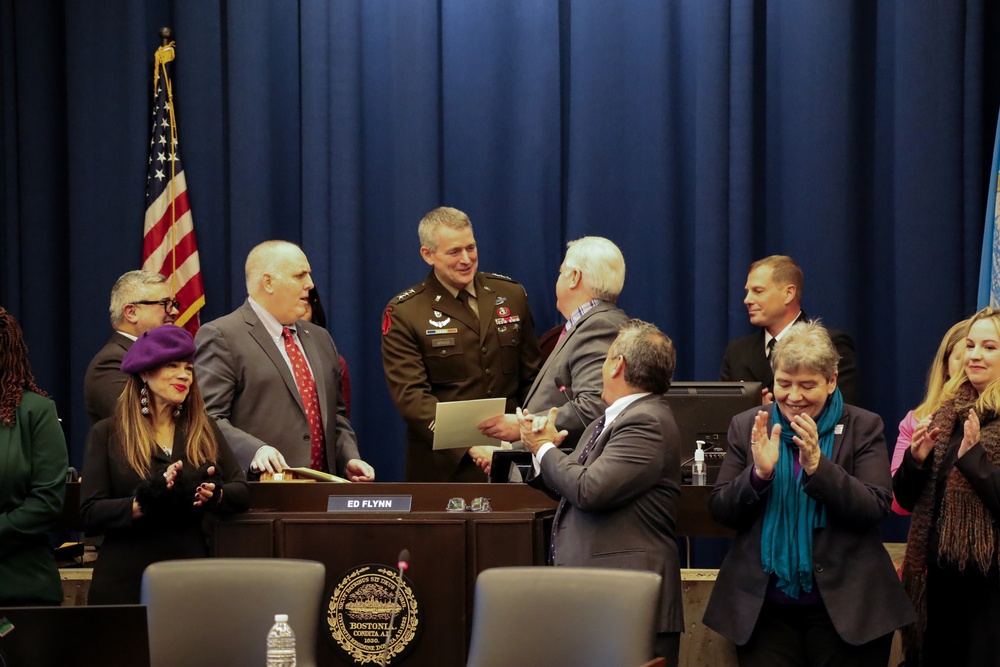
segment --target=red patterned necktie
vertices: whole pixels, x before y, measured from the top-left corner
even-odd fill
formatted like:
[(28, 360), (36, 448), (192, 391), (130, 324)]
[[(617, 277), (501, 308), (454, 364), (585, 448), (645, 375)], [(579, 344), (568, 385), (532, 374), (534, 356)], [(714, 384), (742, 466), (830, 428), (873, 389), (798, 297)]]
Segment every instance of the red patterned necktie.
[(283, 326), (282, 336), (287, 354), (292, 366), (294, 376), (310, 428), (311, 440), (311, 458), (310, 467), (315, 470), (326, 471), (325, 451), (322, 419), (315, 382), (301, 350), (295, 342), (292, 330)]

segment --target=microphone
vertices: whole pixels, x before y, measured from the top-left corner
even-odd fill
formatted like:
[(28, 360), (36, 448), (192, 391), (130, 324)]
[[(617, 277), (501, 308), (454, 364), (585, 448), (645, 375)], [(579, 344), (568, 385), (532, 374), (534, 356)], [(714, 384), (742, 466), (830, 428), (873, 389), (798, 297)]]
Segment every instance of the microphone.
[(388, 648), (391, 639), (400, 590), (403, 582), (403, 572), (409, 568), (410, 553), (409, 550), (404, 548), (400, 553), (397, 560), (398, 574), (391, 611), (386, 634), (386, 639), (384, 644), (380, 663), (380, 667), (386, 667)]
[(558, 389), (566, 398), (568, 403), (572, 408), (582, 423), (583, 428), (586, 428), (592, 420), (588, 420), (582, 413), (577, 405), (573, 402), (574, 396), (571, 388), (565, 385), (562, 380), (558, 375), (555, 379), (555, 383)]

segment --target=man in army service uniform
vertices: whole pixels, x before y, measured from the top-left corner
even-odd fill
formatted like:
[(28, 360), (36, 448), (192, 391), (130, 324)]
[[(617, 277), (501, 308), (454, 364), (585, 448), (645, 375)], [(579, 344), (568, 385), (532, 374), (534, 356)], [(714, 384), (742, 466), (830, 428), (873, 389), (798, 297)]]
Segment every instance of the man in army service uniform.
[(507, 277), (478, 271), (478, 254), (470, 219), (455, 208), (441, 207), (427, 213), (418, 227), (422, 258), (433, 268), (425, 280), (393, 298), (385, 309), (382, 326), (382, 356), (387, 385), (397, 409), (407, 424), (406, 480), (413, 482), (486, 482), (486, 477), (464, 449), (432, 450), (436, 402), (501, 397), (507, 398), (506, 412), (512, 412), (521, 404), (538, 370), (541, 361), (531, 313), (524, 287)]

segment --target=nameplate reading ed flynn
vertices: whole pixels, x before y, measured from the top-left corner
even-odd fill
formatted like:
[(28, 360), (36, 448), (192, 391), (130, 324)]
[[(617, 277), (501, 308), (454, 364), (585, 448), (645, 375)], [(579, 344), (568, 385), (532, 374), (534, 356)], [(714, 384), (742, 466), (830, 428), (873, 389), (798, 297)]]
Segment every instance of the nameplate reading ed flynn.
[(410, 512), (412, 496), (408, 495), (367, 495), (361, 496), (339, 495), (330, 495), (328, 499), (328, 512)]

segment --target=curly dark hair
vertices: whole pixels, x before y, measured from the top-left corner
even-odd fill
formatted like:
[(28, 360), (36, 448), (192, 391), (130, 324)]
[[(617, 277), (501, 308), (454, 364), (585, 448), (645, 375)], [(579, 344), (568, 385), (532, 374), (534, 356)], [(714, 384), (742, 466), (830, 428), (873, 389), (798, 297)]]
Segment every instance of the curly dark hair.
[(0, 306), (0, 424), (11, 425), (15, 423), (15, 415), (24, 391), (29, 391), (45, 396), (49, 395), (37, 386), (30, 367), (28, 352), (20, 326), (9, 312)]

